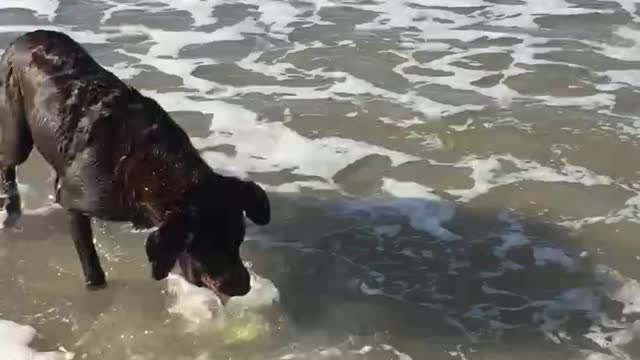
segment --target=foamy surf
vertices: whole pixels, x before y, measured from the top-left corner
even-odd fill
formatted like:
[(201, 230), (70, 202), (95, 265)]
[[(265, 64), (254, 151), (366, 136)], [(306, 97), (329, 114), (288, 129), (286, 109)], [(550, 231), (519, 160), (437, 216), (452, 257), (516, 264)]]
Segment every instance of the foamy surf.
[(18, 324), (12, 321), (4, 320), (0, 320), (0, 358), (4, 360), (69, 360), (74, 359), (75, 355), (62, 349), (55, 351), (40, 352), (28, 346), (37, 334), (35, 329), (31, 326)]
[(317, 349), (308, 351), (300, 351), (288, 353), (273, 359), (282, 360), (317, 360), (324, 359), (328, 360), (347, 359), (354, 360), (367, 359), (371, 357), (376, 358), (380, 358), (392, 360), (414, 360), (411, 356), (398, 350), (394, 347), (388, 344), (370, 345), (364, 345), (358, 349), (349, 349), (342, 345), (327, 347)]
[[(236, 341), (238, 336), (246, 336), (251, 339), (269, 330), (269, 324), (257, 311), (273, 305), (280, 301), (280, 295), (276, 286), (270, 280), (256, 274), (247, 263), (250, 274), (251, 291), (242, 297), (231, 297), (224, 306), (216, 293), (203, 287), (194, 286), (178, 274), (170, 273), (167, 282), (167, 289), (171, 296), (168, 311), (172, 314), (179, 315), (184, 321), (185, 330), (189, 332), (218, 331), (229, 342)], [(243, 335), (243, 331), (252, 333)]]

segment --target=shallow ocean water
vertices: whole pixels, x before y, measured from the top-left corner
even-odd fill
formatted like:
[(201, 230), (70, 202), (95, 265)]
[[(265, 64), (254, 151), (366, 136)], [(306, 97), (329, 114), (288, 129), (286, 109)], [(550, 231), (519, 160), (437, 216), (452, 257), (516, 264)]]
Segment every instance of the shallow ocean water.
[[(640, 356), (640, 244), (636, 241), (640, 223), (640, 145), (640, 10), (633, 0), (462, 0), (451, 3), (429, 0), (243, 0), (155, 0), (143, 1), (107, 0), (3, 0), (0, 4), (0, 49), (22, 33), (37, 28), (61, 29), (84, 45), (100, 63), (159, 102), (189, 134), (214, 170), (253, 179), (270, 191), (274, 221), (267, 227), (250, 226), (242, 251), (254, 274), (254, 291), (222, 311), (210, 295), (184, 285), (178, 276), (162, 282), (152, 282), (143, 247), (146, 234), (123, 224), (96, 222), (93, 229), (109, 282), (109, 288), (92, 293), (83, 289), (80, 267), (61, 210), (52, 204), (53, 174), (36, 152), (18, 171), (26, 211), (17, 229), (0, 234), (0, 359), (197, 359), (541, 359), (631, 359)], [(247, 324), (255, 331), (251, 339), (238, 340), (230, 329)]]

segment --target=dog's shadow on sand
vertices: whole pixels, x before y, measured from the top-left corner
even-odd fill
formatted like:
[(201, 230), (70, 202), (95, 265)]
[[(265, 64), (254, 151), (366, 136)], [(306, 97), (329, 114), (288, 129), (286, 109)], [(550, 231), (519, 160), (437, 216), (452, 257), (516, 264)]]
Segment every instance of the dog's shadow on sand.
[[(585, 337), (607, 317), (626, 328), (634, 322), (623, 314), (625, 303), (614, 296), (627, 280), (612, 269), (594, 264), (582, 251), (581, 240), (564, 227), (534, 219), (501, 209), (471, 208), (458, 204), (454, 217), (437, 225), (420, 226), (421, 222), (430, 223), (428, 213), (438, 217), (438, 204), (424, 199), (364, 200), (331, 197), (317, 198), (292, 194), (273, 196), (274, 215), (272, 225), (249, 234), (255, 238), (245, 243), (246, 256), (253, 259), (256, 271), (273, 280), (281, 293), (281, 308), (299, 331), (320, 332), (336, 341), (347, 336), (385, 336), (405, 344), (405, 348), (420, 354), (433, 345), (429, 339), (446, 339), (453, 344), (465, 344), (478, 348), (500, 344), (516, 347), (520, 351), (547, 349), (566, 351), (567, 345), (607, 352)], [(456, 236), (438, 236), (438, 225)]]

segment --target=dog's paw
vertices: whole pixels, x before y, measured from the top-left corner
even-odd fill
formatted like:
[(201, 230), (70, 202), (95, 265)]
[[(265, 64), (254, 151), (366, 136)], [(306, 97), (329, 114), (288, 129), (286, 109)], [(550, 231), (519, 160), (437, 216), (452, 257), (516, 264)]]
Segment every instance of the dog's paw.
[(93, 291), (102, 289), (106, 287), (107, 285), (106, 278), (104, 274), (100, 274), (102, 275), (91, 276), (86, 278), (85, 282), (85, 286), (87, 290)]
[(14, 228), (20, 218), (23, 212), (19, 211), (15, 211), (9, 212), (5, 211), (3, 213), (2, 228), (9, 229)]
[(5, 196), (2, 197), (2, 206), (4, 210), (2, 214), (3, 218), (2, 223), (2, 228), (12, 228), (16, 225), (22, 214), (21, 199), (19, 194), (15, 193), (7, 197)]

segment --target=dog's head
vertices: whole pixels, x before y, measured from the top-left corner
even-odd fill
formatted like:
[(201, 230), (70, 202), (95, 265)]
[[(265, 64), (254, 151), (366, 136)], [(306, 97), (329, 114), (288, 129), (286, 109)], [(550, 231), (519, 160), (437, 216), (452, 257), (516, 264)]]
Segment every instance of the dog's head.
[(151, 264), (153, 277), (157, 280), (165, 279), (178, 261), (185, 279), (195, 285), (208, 287), (220, 295), (228, 297), (245, 295), (250, 289), (250, 276), (240, 257), (239, 248), (245, 237), (245, 213), (256, 225), (267, 225), (270, 221), (270, 204), (266, 193), (260, 186), (253, 182), (230, 177), (214, 176), (200, 184), (197, 189), (188, 196), (188, 211), (171, 219), (149, 235), (146, 245), (147, 256)]

